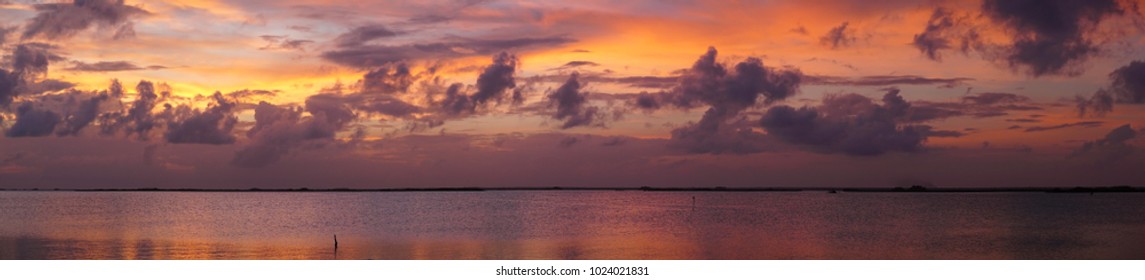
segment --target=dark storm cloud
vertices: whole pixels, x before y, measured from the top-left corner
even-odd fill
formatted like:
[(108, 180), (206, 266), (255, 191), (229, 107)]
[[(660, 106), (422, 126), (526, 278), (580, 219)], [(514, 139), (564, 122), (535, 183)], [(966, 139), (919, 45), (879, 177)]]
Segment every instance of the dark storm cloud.
[(912, 44), (930, 59), (935, 60), (941, 60), (940, 50), (946, 49), (950, 48), (950, 40), (941, 34), (946, 29), (952, 27), (954, 23), (950, 16), (950, 11), (942, 8), (936, 8), (928, 22), (925, 30), (921, 33), (915, 35)]
[[(103, 91), (82, 91), (73, 89), (48, 95), (39, 95), (28, 99), (21, 107), (24, 113), (18, 114), (17, 122), (21, 122), (20, 128), (10, 133), (14, 136), (47, 136), (41, 131), (52, 129), (57, 136), (77, 136), (87, 127), (97, 123), (101, 134), (114, 135), (124, 132), (124, 136), (147, 140), (152, 136), (151, 131), (165, 131), (164, 138), (168, 143), (191, 143), (224, 144), (235, 142), (231, 131), (237, 123), (234, 113), (236, 102), (226, 100), (220, 92), (213, 96), (215, 102), (209, 105), (205, 110), (193, 109), (187, 104), (176, 106), (166, 103), (157, 111), (160, 103), (170, 98), (169, 87), (162, 83), (157, 86), (149, 81), (141, 81), (136, 88), (137, 95), (134, 101), (126, 106), (118, 99), (124, 95), (122, 85), (114, 79), (110, 88)], [(163, 92), (156, 93), (156, 88)]]
[(430, 117), (439, 120), (446, 118), (466, 117), (466, 115), (482, 112), (486, 109), (500, 105), (506, 98), (512, 105), (519, 105), (524, 99), (523, 90), (529, 86), (519, 86), (516, 77), (516, 68), (520, 63), (514, 54), (501, 53), (491, 57), (491, 64), (480, 67), (481, 73), (477, 76), (476, 85), (466, 85), (460, 82), (453, 82), (445, 87), (445, 81), (433, 76), (432, 72), (428, 72), (429, 78), (421, 78), (425, 73), (414, 74), (415, 79), (421, 79), (419, 84), (427, 87), (423, 90), (428, 103), (425, 111), (435, 113)]
[[(471, 94), (466, 93), (468, 87), (461, 83), (454, 83), (442, 92), (438, 90), (431, 90), (426, 92), (432, 106), (448, 116), (458, 116), (475, 113), (483, 106), (496, 106), (506, 99), (510, 100), (512, 104), (519, 104), (524, 98), (522, 87), (517, 86), (516, 70), (519, 65), (519, 61), (515, 55), (503, 52), (492, 57), (492, 63), (482, 68), (474, 87), (475, 91)], [(442, 94), (440, 98), (435, 97)]]
[(48, 50), (54, 48), (54, 46), (39, 44), (22, 44), (17, 46), (12, 55), (12, 72), (19, 73), (24, 80), (31, 80), (31, 77), (37, 77), (46, 74), (48, 69), (49, 63), (57, 57)]
[(372, 114), (380, 114), (395, 117), (408, 117), (423, 110), (419, 107), (411, 104), (400, 99), (388, 96), (353, 95), (349, 100), (354, 103), (353, 108)]
[[(176, 114), (167, 124), (167, 130), (164, 136), (168, 143), (181, 144), (193, 143), (202, 144), (212, 144), (217, 145), (234, 143), (236, 138), (232, 131), (239, 119), (233, 114), (236, 102), (226, 99), (221, 93), (217, 92), (210, 97), (215, 101), (204, 110), (194, 110), (186, 113)], [(189, 110), (183, 106), (182, 111)]]
[(578, 80), (579, 73), (574, 72), (569, 76), (568, 80), (557, 89), (548, 94), (545, 98), (550, 102), (550, 106), (554, 106), (558, 109), (552, 117), (556, 119), (563, 119), (577, 116), (581, 110), (583, 105), (587, 102), (587, 94), (580, 93), (581, 84)]
[(5, 107), (10, 104), (17, 95), (26, 94), (36, 94), (70, 88), (73, 84), (53, 79), (39, 79), (47, 75), (49, 63), (64, 60), (64, 58), (52, 52), (58, 47), (54, 45), (39, 43), (24, 43), (15, 47), (11, 56), (11, 70), (0, 69), (0, 107)]
[(1089, 128), (1098, 127), (1105, 123), (1101, 121), (1085, 121), (1083, 122), (1079, 122), (1069, 123), (1051, 126), (1038, 126), (1026, 128), (1024, 131), (1027, 132), (1036, 132), (1074, 127), (1085, 127)]
[[(967, 54), (973, 51), (980, 53), (984, 59), (1000, 61), (1016, 71), (1021, 71), (1035, 77), (1047, 75), (1077, 75), (1081, 73), (1081, 65), (1090, 58), (1100, 53), (1107, 35), (1096, 32), (1099, 25), (1107, 19), (1124, 15), (1139, 16), (1136, 4), (1114, 0), (1081, 1), (1073, 0), (985, 0), (981, 6), (981, 15), (989, 19), (991, 26), (984, 23), (973, 23), (971, 14), (957, 14), (945, 8), (936, 8), (925, 29), (914, 37), (912, 44), (931, 60), (941, 60), (943, 51), (955, 49)], [(1002, 43), (992, 42), (981, 36), (979, 30), (993, 28), (1000, 26), (1007, 34), (1008, 38)]]
[(797, 69), (778, 69), (765, 67), (758, 58), (750, 57), (730, 68), (716, 61), (717, 52), (715, 48), (711, 48), (680, 76), (678, 85), (666, 94), (666, 100), (677, 107), (692, 108), (704, 105), (710, 106), (699, 122), (672, 130), (672, 147), (695, 153), (750, 153), (762, 151), (758, 144), (762, 137), (747, 126), (727, 124), (727, 121), (734, 118), (742, 111), (757, 104), (762, 95), (762, 104), (770, 104), (787, 98), (796, 94), (803, 79), (802, 73)]
[(806, 76), (804, 81), (808, 84), (827, 85), (871, 86), (913, 85), (937, 85), (941, 87), (953, 87), (975, 79), (962, 77), (954, 78), (932, 78), (910, 75), (881, 75), (879, 76), (842, 77), (834, 76)]
[(941, 52), (950, 49), (957, 47), (964, 53), (977, 49), (982, 49), (982, 44), (975, 29), (962, 23), (964, 17), (956, 15), (948, 9), (939, 7), (935, 9), (927, 23), (927, 25), (923, 32), (915, 35), (912, 44), (931, 60), (941, 61), (942, 57)]
[(17, 88), (20, 84), (20, 78), (18, 73), (14, 73), (4, 69), (0, 69), (0, 108), (7, 108), (7, 106), (11, 104), (15, 97), (18, 93)]
[(1116, 101), (1120, 103), (1140, 104), (1145, 103), (1145, 61), (1134, 61), (1129, 64), (1115, 70), (1109, 74), (1112, 81), (1110, 89), (1115, 93)]
[(108, 92), (112, 97), (117, 98), (122, 97), (124, 94), (124, 89), (122, 83), (117, 79), (112, 79), (108, 89)]
[(123, 71), (146, 70), (157, 70), (167, 68), (163, 66), (154, 65), (146, 67), (141, 67), (126, 61), (102, 61), (93, 63), (77, 62), (74, 63), (73, 67), (67, 68), (64, 70), (87, 72), (104, 72)]
[(329, 124), (328, 129), (323, 130), (324, 137), (332, 137), (341, 127), (357, 118), (357, 116), (352, 110), (349, 105), (336, 94), (330, 94), (318, 94), (310, 96), (306, 99), (304, 107), (314, 118), (325, 124)]
[(957, 137), (962, 133), (947, 131), (934, 131), (930, 126), (914, 125), (904, 125), (899, 122), (908, 112), (912, 105), (900, 97), (897, 91), (891, 91), (884, 95), (881, 106), (864, 97), (854, 94), (842, 95), (826, 98), (820, 107), (803, 107), (798, 109), (788, 106), (771, 107), (760, 120), (760, 124), (769, 134), (789, 143), (808, 146), (815, 151), (827, 153), (840, 153), (859, 156), (872, 156), (894, 151), (907, 152), (914, 152), (922, 150), (922, 145), (929, 136), (942, 137)]
[(821, 37), (820, 38), (820, 44), (831, 48), (832, 49), (836, 49), (849, 46), (857, 40), (847, 28), (849, 26), (849, 22), (843, 22), (840, 26), (834, 27)]
[(67, 100), (64, 105), (63, 122), (61, 126), (57, 131), (57, 136), (77, 136), (81, 130), (93, 122), (101, 111), (101, 105), (105, 102), (109, 101), (109, 95), (105, 94), (86, 93), (72, 90), (67, 96)]
[(727, 113), (735, 113), (754, 105), (762, 95), (764, 105), (785, 99), (795, 94), (804, 77), (798, 69), (778, 69), (765, 67), (759, 58), (750, 57), (738, 63), (731, 69), (716, 61), (717, 52), (715, 48), (709, 48), (707, 52), (697, 60), (691, 68), (683, 73), (679, 79), (679, 83), (671, 92), (675, 105), (689, 108), (704, 104), (728, 109)]
[[(231, 164), (243, 167), (262, 167), (278, 161), (292, 150), (302, 147), (322, 146), (336, 141), (336, 134), (351, 127), (351, 123), (359, 119), (359, 112), (384, 115), (400, 118), (412, 118), (413, 114), (423, 112), (422, 108), (399, 99), (392, 94), (405, 91), (413, 79), (405, 65), (395, 65), (391, 68), (381, 68), (367, 73), (364, 77), (360, 91), (349, 93), (331, 92), (321, 93), (309, 96), (304, 103), (304, 108), (285, 106), (277, 106), (263, 101), (255, 106), (255, 125), (246, 133), (251, 142), (235, 153)], [(451, 88), (453, 93), (459, 94), (460, 83)], [(426, 123), (440, 125), (440, 121), (427, 120)], [(363, 132), (359, 132), (350, 138), (360, 138)], [(307, 112), (311, 116), (303, 117), (302, 112)], [(474, 107), (465, 107), (470, 110)]]
[(137, 99), (131, 105), (126, 112), (112, 112), (101, 115), (103, 126), (101, 132), (106, 135), (111, 135), (116, 134), (119, 130), (123, 130), (128, 137), (134, 134), (140, 139), (146, 140), (149, 136), (149, 132), (159, 124), (151, 112), (157, 104), (159, 96), (155, 92), (155, 87), (153, 83), (149, 81), (141, 81), (136, 85)]
[(302, 111), (300, 108), (280, 107), (261, 101), (255, 108), (255, 116), (256, 124), (247, 134), (251, 141), (247, 146), (236, 152), (231, 162), (234, 165), (244, 167), (262, 167), (277, 161), (290, 150), (290, 147), (299, 141), (304, 140), (311, 134), (306, 124), (300, 124)]
[(50, 135), (54, 130), (56, 125), (61, 121), (61, 117), (57, 113), (41, 108), (30, 102), (20, 104), (16, 111), (16, 122), (6, 131), (6, 136), (11, 137), (38, 137)]
[[(906, 123), (920, 123), (949, 118), (966, 116), (978, 118), (994, 117), (1007, 115), (1012, 111), (1021, 111), (1044, 110), (1041, 106), (1036, 104), (1028, 97), (1010, 93), (977, 93), (963, 96), (960, 102), (932, 101), (919, 100), (911, 102), (909, 107), (896, 120)], [(655, 110), (672, 101), (672, 94), (659, 94), (642, 93), (638, 94), (615, 94), (609, 95), (626, 101), (630, 107), (640, 110)], [(869, 98), (858, 95), (834, 95), (828, 104), (837, 107), (846, 104), (860, 108), (876, 106), (873, 101)], [(891, 88), (883, 89), (890, 92), (900, 92), (897, 88)]]
[(309, 97), (306, 101), (305, 110), (312, 115), (306, 118), (302, 117), (303, 109), (289, 106), (278, 106), (265, 102), (260, 102), (255, 108), (255, 125), (246, 133), (251, 142), (243, 148), (236, 152), (231, 162), (234, 165), (244, 167), (262, 167), (278, 161), (291, 150), (309, 143), (319, 145), (334, 139), (335, 133), (346, 127), (348, 123), (356, 118), (351, 109), (333, 94), (320, 94)]
[(1073, 157), (1092, 155), (1096, 157), (1099, 164), (1116, 161), (1132, 154), (1135, 152), (1135, 148), (1127, 142), (1137, 137), (1138, 132), (1134, 131), (1128, 123), (1112, 130), (1104, 138), (1093, 141), (1086, 142), (1070, 156)]
[(470, 97), (475, 105), (479, 106), (491, 101), (495, 101), (499, 103), (505, 96), (507, 90), (516, 87), (514, 75), (519, 64), (519, 61), (516, 56), (505, 52), (503, 52), (493, 57), (493, 63), (485, 68), (478, 77), (476, 85), (477, 91)]
[(708, 109), (698, 123), (691, 124), (672, 130), (668, 147), (691, 153), (726, 154), (746, 154), (762, 152), (766, 149), (767, 137), (752, 130), (751, 125), (743, 123), (742, 119), (727, 124), (727, 113), (716, 107)]
[[(58, 89), (56, 93), (48, 95), (38, 95), (25, 99), (18, 110), (24, 110), (24, 113), (17, 113), (17, 122), (22, 122), (22, 128), (12, 132), (13, 136), (48, 136), (41, 131), (48, 130), (53, 130), (57, 136), (74, 136), (79, 135), (80, 131), (94, 122), (104, 110), (110, 109), (112, 99), (107, 92), (83, 91), (72, 89), (68, 90)], [(71, 88), (72, 84), (66, 82), (53, 80), (45, 80), (31, 85), (22, 85), (24, 91), (29, 91), (31, 87), (43, 89), (53, 87), (52, 83), (59, 83)]]
[(475, 106), (469, 96), (462, 92), (464, 85), (460, 83), (452, 83), (444, 93), (444, 97), (437, 106), (438, 106), (448, 115), (454, 116), (474, 112)]
[[(849, 116), (855, 116), (867, 113), (880, 107), (874, 100), (862, 95), (852, 93), (850, 94), (835, 94), (825, 96), (822, 100), (818, 110), (830, 115)], [(898, 91), (893, 92), (897, 95)]]
[(636, 108), (647, 110), (655, 110), (661, 108), (660, 102), (655, 96), (646, 92), (641, 92), (636, 98), (634, 104)]
[(551, 37), (529, 37), (509, 39), (486, 39), (448, 38), (443, 42), (410, 44), (406, 45), (371, 45), (349, 46), (323, 53), (321, 57), (332, 62), (352, 67), (371, 68), (401, 62), (417, 60), (438, 60), (472, 56), (493, 55), (506, 50), (511, 50), (558, 46), (573, 42), (572, 38), (561, 36)]
[(1007, 46), (1004, 58), (1013, 69), (1023, 69), (1034, 77), (1051, 74), (1077, 74), (1071, 68), (1099, 52), (1100, 46), (1087, 37), (1104, 19), (1126, 13), (1116, 0), (1092, 0), (1088, 1), (1066, 0), (985, 0), (982, 5), (982, 12), (996, 23), (1004, 25), (1013, 32), (1013, 45)]
[(300, 120), (302, 113), (302, 109), (297, 107), (285, 106), (279, 106), (264, 102), (260, 102), (254, 109), (255, 124), (251, 129), (247, 131), (247, 136), (253, 139), (255, 135), (280, 123), (290, 124)]
[(1114, 70), (1109, 74), (1110, 84), (1108, 88), (1096, 90), (1089, 98), (1080, 95), (1075, 97), (1075, 104), (1079, 117), (1092, 116), (1104, 116), (1107, 112), (1112, 112), (1115, 103), (1137, 104), (1141, 104), (1145, 103), (1145, 61), (1133, 61), (1126, 65)]
[(383, 66), (371, 71), (364, 75), (362, 80), (363, 84), (363, 91), (370, 92), (377, 92), (387, 94), (402, 92), (406, 92), (416, 79), (406, 64), (398, 63), (400, 64)]
[(53, 39), (68, 37), (94, 26), (111, 27), (118, 30), (115, 37), (123, 37), (130, 33), (135, 33), (130, 27), (130, 19), (150, 14), (148, 12), (135, 6), (125, 5), (123, 0), (76, 0), (70, 3), (35, 4), (38, 14), (25, 25), (22, 38), (27, 39), (39, 37)]
[(588, 93), (580, 91), (582, 86), (578, 80), (578, 74), (574, 72), (565, 83), (545, 97), (547, 98), (551, 107), (556, 107), (556, 110), (551, 117), (557, 120), (562, 120), (565, 122), (561, 125), (561, 129), (566, 129), (578, 126), (586, 126), (597, 125), (602, 116), (599, 107), (593, 106), (586, 106), (588, 99)]
[(336, 44), (340, 47), (347, 47), (360, 46), (377, 39), (392, 37), (402, 34), (400, 33), (380, 24), (372, 24), (357, 27), (344, 34), (339, 35), (335, 40)]

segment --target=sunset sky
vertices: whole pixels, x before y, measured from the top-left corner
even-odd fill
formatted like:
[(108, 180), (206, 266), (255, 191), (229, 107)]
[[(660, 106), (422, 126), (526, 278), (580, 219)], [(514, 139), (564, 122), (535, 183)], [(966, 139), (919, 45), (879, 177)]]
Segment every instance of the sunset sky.
[(950, 187), (1001, 187), (1145, 184), (1145, 3), (1113, 0), (849, 1), (393, 1), (241, 0), (164, 1), (104, 0), (44, 1), (0, 0), (0, 188), (284, 188), (505, 186), (668, 187), (791, 187), (928, 185)]

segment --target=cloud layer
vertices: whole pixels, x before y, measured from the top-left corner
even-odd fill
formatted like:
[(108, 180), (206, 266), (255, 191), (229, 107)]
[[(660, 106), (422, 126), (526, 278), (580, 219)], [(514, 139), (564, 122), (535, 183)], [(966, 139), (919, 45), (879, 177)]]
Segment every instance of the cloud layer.
[(27, 23), (21, 36), (25, 39), (37, 38), (54, 39), (73, 36), (79, 32), (97, 26), (115, 30), (114, 38), (121, 38), (134, 35), (134, 27), (130, 20), (150, 14), (149, 12), (138, 7), (126, 5), (123, 0), (75, 0), (71, 3), (35, 4), (35, 8), (39, 13)]
[[(1145, 63), (1141, 57), (1141, 8), (1130, 1), (1019, 1), (921, 2), (915, 1), (739, 2), (633, 1), (624, 3), (463, 1), (390, 3), (386, 5), (341, 1), (198, 1), (141, 3), (113, 0), (76, 0), (59, 3), (6, 5), (0, 31), (0, 186), (111, 184), (100, 180), (169, 186), (188, 181), (200, 185), (329, 185), (552, 184), (568, 182), (602, 185), (629, 183), (770, 185), (784, 183), (837, 182), (885, 186), (914, 176), (937, 182), (1084, 184), (1144, 182), (1129, 171), (1145, 163), (1137, 150), (1145, 92)], [(1103, 176), (1079, 176), (1077, 170), (1096, 167)]]
[[(872, 100), (861, 95), (851, 94), (830, 96), (824, 99), (823, 106), (795, 108), (788, 106), (781, 106), (770, 108), (760, 121), (761, 126), (773, 135), (786, 142), (810, 147), (814, 151), (862, 156), (871, 156), (893, 151), (908, 152), (916, 152), (922, 150), (922, 145), (932, 133), (929, 126), (909, 125), (901, 125), (902, 120), (907, 114), (911, 105), (900, 96), (898, 91), (894, 90), (885, 94), (882, 99), (882, 104), (877, 104)], [(950, 136), (948, 132), (940, 135)]]
[(766, 105), (786, 99), (796, 94), (803, 80), (803, 74), (797, 69), (780, 69), (765, 67), (761, 59), (750, 57), (732, 67), (717, 62), (717, 49), (709, 48), (692, 66), (681, 75), (678, 85), (665, 95), (667, 103), (683, 108), (692, 108), (704, 105), (710, 106), (699, 122), (675, 129), (671, 132), (672, 146), (694, 153), (750, 153), (762, 151), (757, 144), (759, 137), (750, 128), (729, 124), (727, 121), (737, 117), (740, 112), (759, 103)]

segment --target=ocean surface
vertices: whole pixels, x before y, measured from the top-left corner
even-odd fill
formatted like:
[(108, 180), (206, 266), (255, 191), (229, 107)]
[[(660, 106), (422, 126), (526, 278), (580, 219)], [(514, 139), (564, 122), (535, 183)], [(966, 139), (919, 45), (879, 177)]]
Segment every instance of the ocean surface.
[(1060, 193), (932, 193), (720, 192), (562, 191), (406, 192), (46, 192), (0, 191), (0, 259), (1145, 259), (1145, 193), (1064, 194)]

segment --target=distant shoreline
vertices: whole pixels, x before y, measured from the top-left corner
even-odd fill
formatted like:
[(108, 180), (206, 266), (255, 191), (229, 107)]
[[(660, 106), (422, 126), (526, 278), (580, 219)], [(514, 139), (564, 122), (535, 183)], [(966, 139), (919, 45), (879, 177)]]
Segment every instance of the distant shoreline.
[(48, 191), (71, 192), (471, 192), (494, 191), (636, 191), (659, 192), (818, 192), (841, 193), (845, 192), (868, 193), (988, 193), (997, 192), (1034, 192), (1057, 193), (1112, 193), (1145, 192), (1145, 187), (1119, 186), (1075, 187), (1042, 187), (976, 188), (949, 188), (913, 186), (909, 188), (898, 187), (888, 188), (827, 188), (823, 187), (803, 188), (779, 188), (775, 187), (763, 188), (704, 187), (682, 188), (654, 187), (645, 186), (641, 187), (569, 187), (553, 186), (551, 187), (497, 187), (485, 188), (481, 187), (391, 188), (355, 189), (347, 188), (297, 188), (275, 189), (252, 188), (246, 189), (213, 189), (185, 188), (163, 189), (159, 188), (77, 189), (64, 189), (60, 188), (44, 189), (37, 188), (21, 189), (0, 189), (0, 191)]

